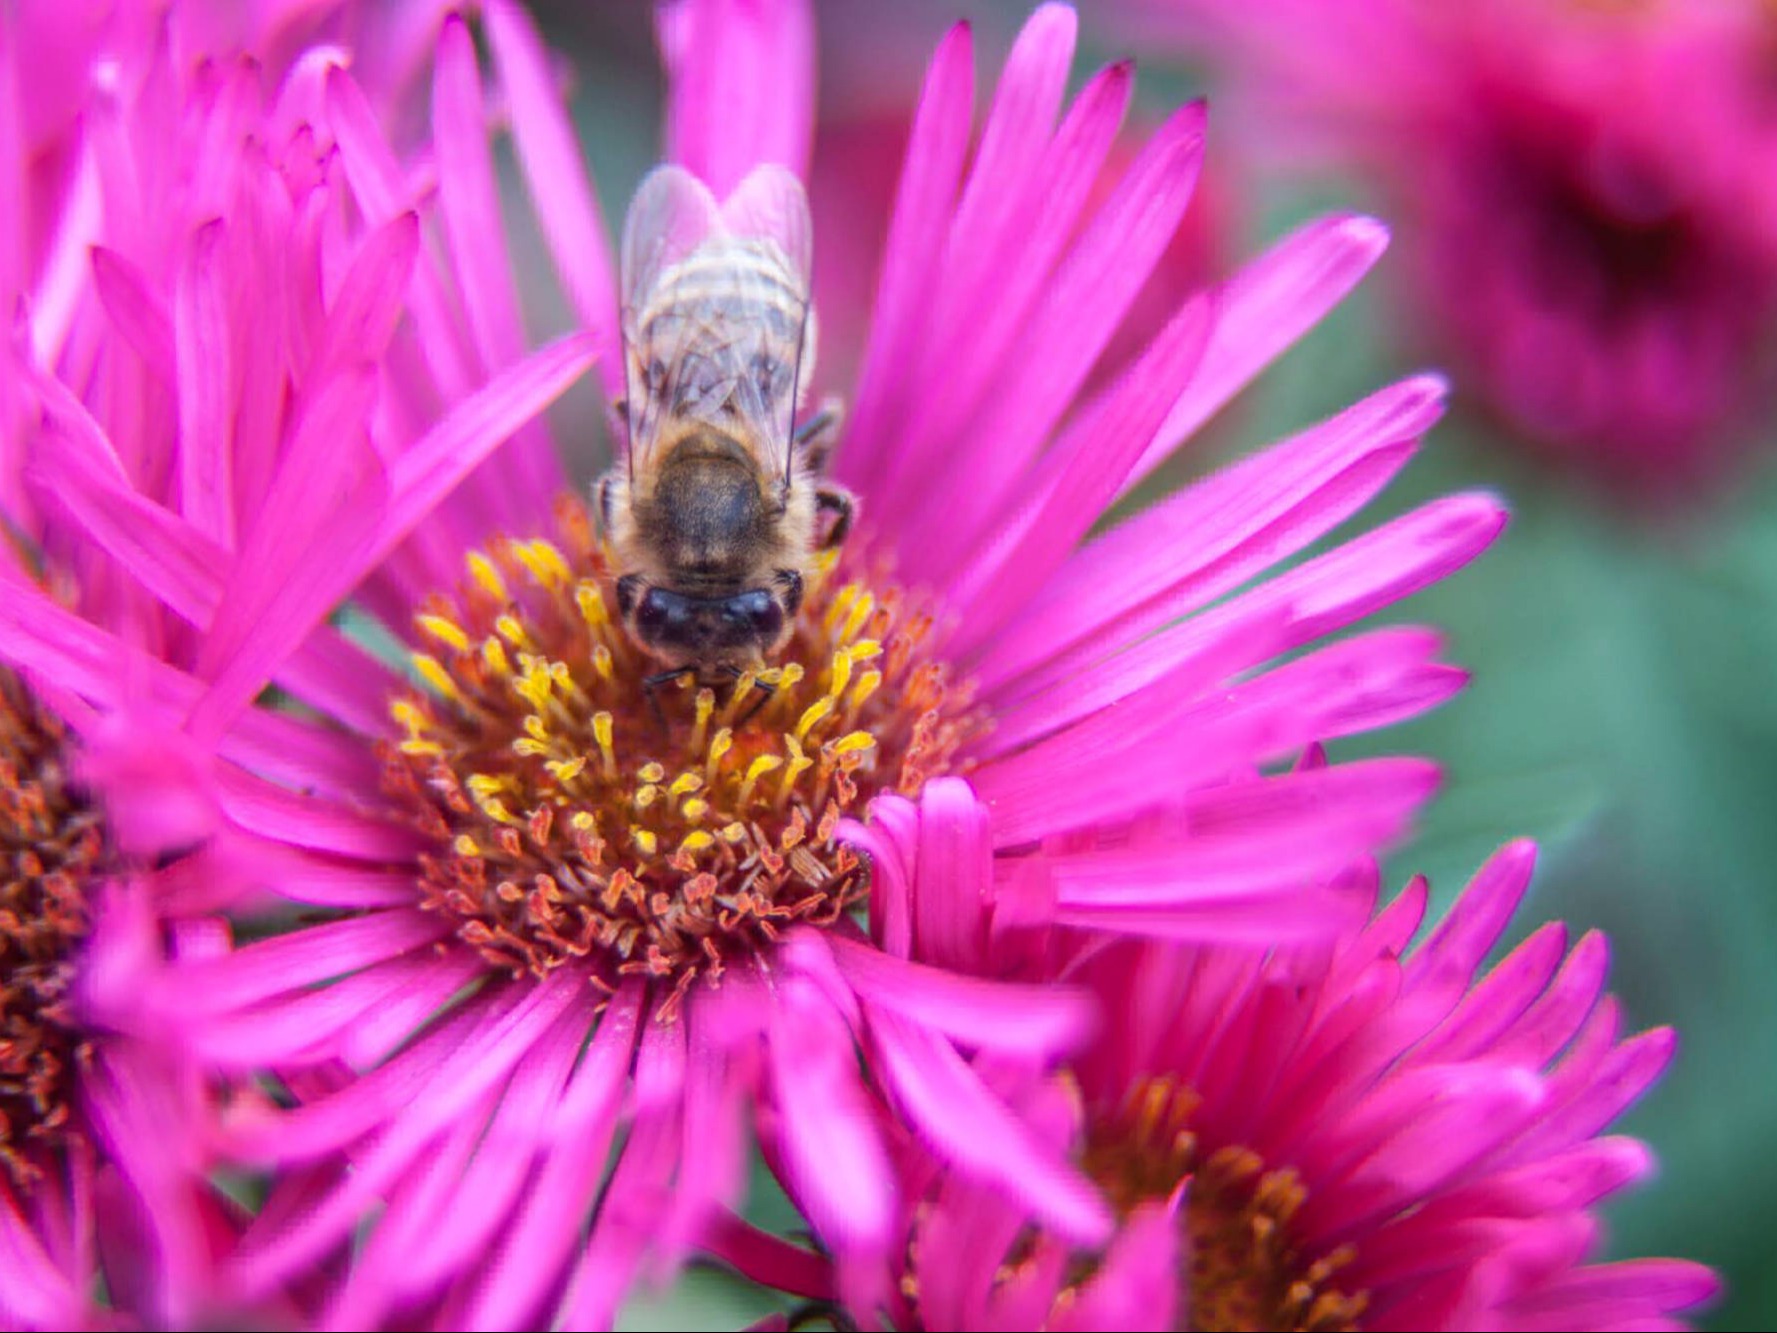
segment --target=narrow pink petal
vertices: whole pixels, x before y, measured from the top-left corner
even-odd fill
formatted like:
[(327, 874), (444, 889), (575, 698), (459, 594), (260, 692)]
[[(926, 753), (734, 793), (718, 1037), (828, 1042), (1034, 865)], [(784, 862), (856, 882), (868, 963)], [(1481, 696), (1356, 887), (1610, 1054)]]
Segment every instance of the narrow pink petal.
[[(975, 284), (966, 285), (948, 268), (935, 286), (948, 314), (933, 317), (917, 361), (906, 368), (904, 420), (897, 426), (891, 478), (869, 489), (874, 501), (891, 515), (918, 501), (923, 478), (949, 463), (946, 455), (984, 398), (998, 390), (1007, 352), (1028, 323), (1033, 306), (1042, 299), (1058, 256), (1071, 238), (1127, 110), (1133, 84), (1130, 65), (1123, 63), (1105, 69), (1088, 81), (1034, 169), (1011, 181), (990, 179), (978, 162), (966, 188), (980, 191), (983, 206), (1003, 210), (1007, 230), (997, 232), (989, 248), (979, 230), (967, 234), (953, 221), (949, 233), (963, 263), (980, 248), (986, 265)], [(1047, 120), (1022, 126), (1025, 135), (1047, 131)], [(1044, 46), (1060, 37), (1052, 22)], [(1050, 60), (1054, 54), (1039, 45), (1032, 52)], [(1013, 91), (1002, 77), (1002, 91)]]
[(199, 674), (213, 676), (212, 689), (193, 713), (188, 726), (195, 737), (219, 736), (340, 600), (334, 562), (314, 559), (316, 545), (333, 545), (343, 558), (365, 544), (378, 518), (384, 482), (380, 463), (363, 427), (375, 386), (369, 373), (341, 375), (306, 412), (281, 463), (260, 518), (247, 535), (199, 657)]
[(94, 287), (115, 329), (161, 383), (172, 387), (176, 382), (175, 338), (173, 320), (141, 270), (118, 252), (96, 244), (91, 253)]
[(309, 371), (313, 383), (325, 383), (325, 377), (360, 363), (379, 360), (391, 338), (414, 273), (420, 238), (418, 216), (412, 211), (399, 212), (377, 227), (360, 246), (329, 308)]
[(899, 425), (896, 416), (910, 406), (896, 397), (908, 392), (908, 370), (919, 354), (923, 322), (930, 305), (969, 140), (974, 91), (971, 30), (965, 22), (950, 29), (933, 55), (915, 117), (887, 236), (869, 339), (843, 461), (848, 475), (863, 493), (874, 493), (893, 458), (891, 442)]
[(545, 1291), (553, 1287), (571, 1252), (583, 1244), (583, 1220), (603, 1177), (640, 1022), (640, 987), (629, 986), (609, 1003), (555, 1113), (555, 1143), (517, 1217), (513, 1219), (476, 1289), (461, 1326), (479, 1328), (531, 1327), (538, 1324), (536, 1311)]
[[(341, 1060), (353, 1068), (375, 1063), (360, 1057), (362, 1048), (398, 1015), (404, 1024), (394, 1040), (403, 1041), (478, 974), (476, 960), (464, 950), (443, 955), (402, 957), (305, 992), (279, 995), (258, 1007), (215, 1017), (187, 1020), (187, 1040), (192, 1050), (217, 1069), (248, 1072), (276, 1065), (288, 1075), (301, 1066), (333, 1068)], [(175, 1006), (177, 997), (162, 1002), (163, 1009)], [(417, 1013), (408, 1012), (417, 1002), (426, 1006)]]
[[(372, 226), (382, 225), (413, 209), (415, 202), (399, 161), (385, 139), (376, 114), (359, 86), (344, 69), (336, 66), (327, 71), (326, 104), (328, 119), (352, 193)], [(428, 263), (415, 265), (407, 293), (408, 311), (425, 351), (427, 368), (446, 401), (466, 395), (477, 381), (438, 274)]]
[[(454, 14), (445, 24), (439, 41), (433, 98), (433, 116), (440, 177), (439, 202), (457, 283), (483, 370), (498, 370), (520, 359), (526, 343), (511, 272), (474, 48), (465, 22)], [(531, 422), (518, 432), (502, 464), (517, 470), (513, 492), (547, 505), (565, 484), (550, 441), (540, 422)]]
[(830, 1266), (821, 1255), (757, 1228), (727, 1209), (715, 1215), (703, 1234), (702, 1247), (709, 1255), (755, 1283), (810, 1300), (831, 1300), (833, 1288)]
[(1676, 1052), (1677, 1036), (1671, 1028), (1660, 1028), (1637, 1034), (1611, 1050), (1595, 1069), (1582, 1060), (1574, 1069), (1559, 1068), (1551, 1078), (1551, 1110), (1512, 1150), (1516, 1158), (1537, 1150), (1547, 1151), (1573, 1143), (1602, 1131), (1643, 1095), (1664, 1072)]
[[(870, 934), (891, 957), (906, 958), (911, 954), (913, 926), (910, 878), (907, 865), (896, 844), (879, 828), (845, 819), (838, 826), (835, 836), (867, 859), (871, 880), (869, 902)], [(876, 798), (871, 807), (873, 818), (879, 820), (889, 801), (910, 805), (904, 798), (891, 795)], [(916, 824), (917, 814), (910, 816)]]
[(175, 295), (174, 325), (177, 354), (180, 507), (183, 514), (204, 534), (226, 548), (234, 546), (233, 488), (230, 425), (233, 412), (233, 354), (220, 266), (224, 239), (223, 222), (212, 221), (192, 236), (181, 264)]
[(870, 1027), (877, 1071), (904, 1116), (932, 1149), (958, 1169), (1009, 1192), (1045, 1224), (1078, 1243), (1098, 1244), (1110, 1233), (1111, 1219), (1095, 1188), (1053, 1152), (1037, 1145), (1028, 1129), (987, 1088), (947, 1041), (888, 1012), (871, 1010)]
[[(1202, 157), (1204, 113), (1200, 104), (1182, 108), (1148, 142), (1105, 205), (1086, 224), (1078, 241), (1058, 266), (1044, 300), (1022, 336), (1013, 358), (1016, 366), (971, 425), (973, 436), (994, 446), (961, 452), (952, 467), (952, 484), (984, 520), (1012, 497), (1017, 481), (1040, 452), (1175, 231), (1194, 190)], [(960, 523), (954, 506), (923, 506), (915, 525), (899, 537), (902, 558), (916, 558), (912, 575), (930, 578), (959, 557), (980, 534), (979, 524)]]
[(434, 943), (450, 934), (451, 924), (438, 916), (406, 907), (309, 926), (247, 945), (218, 958), (181, 965), (177, 972), (177, 986), (192, 1014), (242, 1007), (290, 991), (303, 989)]
[(1208, 301), (1198, 297), (1186, 303), (1132, 367), (1062, 435), (1045, 458), (1031, 488), (1035, 495), (1019, 498), (1008, 526), (958, 573), (949, 598), (965, 622), (953, 652), (969, 654), (1046, 584), (1086, 532), (1102, 517), (1133, 459), (1152, 437), (1166, 407), (1201, 356), (1213, 317)]
[(1527, 892), (1537, 853), (1535, 843), (1522, 839), (1506, 845), (1485, 864), (1429, 937), (1414, 952), (1405, 972), (1409, 989), (1426, 988), (1458, 994), (1465, 993), (1479, 964), (1493, 946)]
[(814, 65), (815, 50), (812, 7), (807, 0), (676, 0), (657, 9), (657, 30), (667, 81), (665, 160), (682, 164), (704, 181), (718, 199), (726, 198), (755, 165), (777, 163), (806, 180), (813, 133)]
[(989, 696), (1001, 715), (994, 730), (981, 745), (984, 759), (1012, 754), (1118, 706), (1133, 704), (1138, 715), (1143, 691), (1163, 691), (1171, 700), (1184, 701), (1217, 689), (1278, 654), (1285, 618), (1280, 613), (1267, 620), (1189, 620), (1124, 650), (1107, 654), (1060, 686), (1031, 698), (1006, 700)]
[[(865, 1004), (947, 1036), (963, 1047), (1047, 1058), (1072, 1050), (1093, 1029), (1095, 1013), (1087, 994), (1067, 988), (995, 982), (898, 959), (840, 935), (826, 938), (845, 978)], [(790, 943), (792, 964), (799, 945), (806, 945), (808, 936), (799, 932)]]
[(1181, 1254), (1181, 1229), (1173, 1206), (1149, 1205), (1138, 1207), (1121, 1225), (1096, 1273), (1077, 1289), (1077, 1296), (1046, 1326), (1058, 1330), (1122, 1329), (1134, 1333), (1155, 1333), (1185, 1326), (1184, 1312), (1177, 1309), (1185, 1284), (1178, 1279), (1185, 1256)]
[(598, 202), (565, 111), (564, 100), (550, 77), (546, 53), (527, 14), (510, 0), (488, 0), (483, 9), (487, 35), (511, 116), (513, 140), (524, 182), (569, 301), (583, 329), (589, 333), (608, 401), (623, 397), (623, 365), (618, 327), (618, 302), (611, 249), (605, 237)]
[(1186, 799), (1182, 838), (1163, 838), (1150, 848), (1059, 854), (1045, 858), (1057, 883), (1058, 901), (1069, 907), (1166, 906), (1221, 902), (1293, 889), (1298, 892), (1401, 835), (1410, 817), (1434, 792), (1439, 777), (1435, 765), (1421, 760), (1399, 759), (1338, 766), (1213, 789)]
[(1052, 661), (1045, 678), (1061, 678), (1080, 657), (1102, 655), (1104, 643), (1130, 642), (1229, 591), (1313, 541), (1362, 507), (1407, 461), (1420, 434), (1442, 413), (1443, 381), (1424, 376), (1385, 389), (1335, 417), (1166, 499), (1089, 543), (986, 651), (979, 671), (985, 688)]
[(373, 862), (404, 861), (416, 855), (423, 843), (414, 830), (367, 813), (292, 792), (254, 776), (224, 768), (217, 775), (217, 796), (228, 816), (244, 830), (295, 846), (341, 854)]
[(966, 782), (954, 777), (930, 780), (921, 793), (916, 874), (913, 878), (913, 917), (915, 948), (920, 958), (935, 966), (966, 970), (979, 955), (985, 923), (983, 908), (991, 895), (993, 883), (992, 849), (994, 836), (989, 812)]
[(1388, 235), (1382, 224), (1362, 216), (1335, 216), (1308, 223), (1240, 271), (1221, 288), (1216, 326), (1200, 366), (1155, 437), (1152, 445), (1130, 472), (1125, 488), (1136, 484), (1288, 347), (1300, 338), (1353, 289), (1386, 248)]
[[(324, 1100), (233, 1127), (235, 1151), (250, 1157), (296, 1162), (330, 1151), (381, 1123), (387, 1127), (356, 1160), (355, 1169), (302, 1222), (285, 1228), (237, 1256), (241, 1282), (247, 1292), (261, 1290), (315, 1259), (343, 1236), (377, 1197), (453, 1119), (498, 1085), (569, 1006), (584, 998), (575, 977), (559, 975), (539, 983), (509, 987), (517, 998), (442, 1027), (435, 1036), (455, 1036), (439, 1051), (430, 1038)], [(426, 1096), (416, 1097), (416, 1080), (426, 1085)]]
[(590, 364), (597, 344), (591, 335), (575, 332), (544, 346), (523, 360), (493, 376), (486, 384), (461, 400), (410, 447), (389, 462), (390, 498), (372, 544), (363, 556), (353, 561), (335, 585), (341, 595), (399, 544), (482, 460), (570, 386)]
[(1584, 1307), (1611, 1312), (1604, 1317), (1621, 1318), (1625, 1307), (1637, 1313), (1685, 1309), (1711, 1300), (1722, 1290), (1719, 1276), (1701, 1264), (1675, 1259), (1643, 1259), (1587, 1266), (1569, 1271), (1555, 1288), (1538, 1298), (1515, 1303), (1514, 1312), (1559, 1321)]
[(879, 1250), (888, 1244), (895, 1203), (895, 1186), (865, 1098), (850, 1031), (808, 981), (791, 977), (775, 990), (768, 1049), (773, 1101), (782, 1123), (771, 1148), (781, 1156), (788, 1185), (818, 1235), (831, 1250)]
[[(531, 1177), (531, 1168), (547, 1144), (566, 1082), (587, 1038), (586, 1015), (569, 1009), (517, 1067), (483, 1133), (478, 1150), (457, 1179), (447, 1183), (430, 1214), (418, 1210), (406, 1219), (408, 1233), (390, 1247), (401, 1255), (402, 1285), (415, 1293), (445, 1279), (491, 1247)], [(435, 1224), (439, 1216), (463, 1219), (442, 1235)], [(382, 1227), (402, 1221), (390, 1217)]]
[[(1473, 987), (1446, 1021), (1416, 1048), (1416, 1057), (1434, 1062), (1484, 1056), (1498, 1050), (1498, 1040), (1541, 998), (1566, 952), (1566, 925), (1551, 921), (1536, 931)], [(1516, 1062), (1522, 1058), (1515, 1047), (1506, 1058)], [(1533, 1065), (1537, 1062), (1524, 1058), (1523, 1063)]]
[(1511, 1058), (1533, 1063), (1552, 1061), (1576, 1036), (1602, 997), (1609, 961), (1609, 944), (1601, 932), (1591, 931), (1579, 941), (1548, 988), (1511, 1028), (1497, 1040), (1494, 1049)]

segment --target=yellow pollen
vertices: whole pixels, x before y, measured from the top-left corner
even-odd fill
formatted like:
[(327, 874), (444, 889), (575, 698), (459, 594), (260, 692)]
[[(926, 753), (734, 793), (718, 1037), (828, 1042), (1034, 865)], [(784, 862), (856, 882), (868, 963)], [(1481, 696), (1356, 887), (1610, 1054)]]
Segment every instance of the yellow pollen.
[(414, 667), (421, 677), (440, 694), (454, 702), (461, 702), (463, 697), (454, 679), (437, 659), (428, 654), (416, 653), (411, 656)]
[(516, 617), (509, 615), (502, 615), (495, 620), (495, 627), (500, 636), (515, 648), (527, 648), (531, 646), (523, 627)]
[(542, 976), (563, 965), (586, 969), (603, 994), (633, 977), (658, 990), (657, 1016), (669, 1017), (693, 980), (717, 978), (732, 961), (771, 947), (792, 924), (831, 925), (867, 890), (867, 868), (836, 832), (880, 791), (916, 792), (930, 776), (966, 768), (962, 750), (985, 722), (925, 646), (930, 621), (905, 593), (836, 578), (830, 552), (804, 570), (804, 598), (777, 659), (751, 670), (684, 673), (668, 689), (646, 690), (642, 682), (662, 664), (640, 651), (611, 612), (614, 571), (583, 504), (562, 503), (553, 539), (498, 540), (465, 557), (468, 572), (455, 589), (433, 593), (416, 609), (413, 636), (438, 654), (415, 653), (414, 683), (392, 700), (383, 786), (433, 849), (421, 856), (423, 905), (456, 921), (457, 939), (497, 967)]
[(511, 599), (503, 578), (488, 556), (479, 551), (470, 551), (465, 559), (471, 576), (489, 595), (502, 604)]
[(1292, 1237), (1292, 1223), (1308, 1195), (1294, 1169), (1267, 1171), (1260, 1157), (1245, 1148), (1202, 1144), (1190, 1124), (1200, 1100), (1190, 1089), (1168, 1077), (1139, 1079), (1117, 1109), (1092, 1115), (1083, 1165), (1120, 1212), (1169, 1197), (1181, 1181), (1190, 1181), (1179, 1220), (1187, 1263), (1179, 1275), (1181, 1308), (1190, 1310), (1190, 1327), (1215, 1333), (1266, 1329), (1327, 1333), (1355, 1329), (1368, 1303), (1365, 1293), (1347, 1294), (1334, 1281), (1355, 1255), (1348, 1246), (1317, 1257), (1304, 1252)]
[(833, 709), (833, 698), (829, 695), (818, 699), (805, 710), (795, 726), (794, 733), (795, 740), (799, 742), (805, 738), (812, 727), (827, 716)]
[(468, 636), (459, 626), (445, 617), (427, 614), (422, 614), (416, 617), (417, 625), (430, 636), (456, 651), (466, 651), (469, 645)]
[(881, 684), (883, 678), (881, 672), (873, 669), (862, 673), (852, 693), (849, 708), (854, 713), (866, 703)]
[(552, 591), (565, 586), (571, 581), (572, 575), (565, 557), (553, 544), (540, 538), (527, 542), (512, 543), (513, 554), (541, 586)]
[(715, 696), (713, 690), (705, 687), (698, 690), (695, 700), (695, 720), (688, 748), (693, 751), (701, 751), (704, 747), (708, 724), (715, 708)]
[(545, 763), (545, 768), (557, 781), (567, 783), (579, 776), (586, 766), (586, 758), (581, 756), (567, 761), (553, 761)]
[(483, 659), (489, 671), (496, 675), (504, 677), (512, 675), (512, 669), (504, 648), (497, 638), (490, 636), (483, 641), (482, 648)]
[(721, 727), (710, 741), (704, 774), (705, 782), (714, 781), (715, 774), (723, 759), (733, 746), (733, 730), (728, 727)]
[(741, 785), (738, 804), (744, 807), (749, 805), (758, 780), (766, 774), (782, 766), (784, 759), (772, 754), (763, 754), (754, 759), (747, 769)]
[(853, 662), (850, 653), (843, 649), (834, 654), (831, 666), (830, 681), (827, 690), (829, 698), (837, 698), (843, 695), (850, 680)]

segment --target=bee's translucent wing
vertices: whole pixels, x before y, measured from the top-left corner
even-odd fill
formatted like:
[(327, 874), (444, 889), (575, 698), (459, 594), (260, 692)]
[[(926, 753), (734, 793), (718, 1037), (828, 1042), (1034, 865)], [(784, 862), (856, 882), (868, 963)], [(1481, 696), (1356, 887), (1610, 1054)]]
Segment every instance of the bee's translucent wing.
[(809, 368), (801, 363), (808, 316), (812, 235), (805, 195), (795, 176), (779, 166), (760, 166), (721, 204), (687, 171), (669, 164), (650, 173), (630, 207), (622, 242), (622, 273), (632, 472), (644, 467), (669, 421), (706, 421), (751, 451), (767, 475), (788, 475), (796, 399)]

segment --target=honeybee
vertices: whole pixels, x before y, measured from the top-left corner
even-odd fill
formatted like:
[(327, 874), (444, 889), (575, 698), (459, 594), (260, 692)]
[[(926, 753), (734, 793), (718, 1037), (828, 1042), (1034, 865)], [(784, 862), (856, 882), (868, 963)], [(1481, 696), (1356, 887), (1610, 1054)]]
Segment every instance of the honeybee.
[(626, 396), (619, 409), (628, 426), (627, 462), (612, 468), (597, 485), (598, 508), (616, 561), (617, 611), (630, 638), (665, 668), (645, 680), (647, 690), (689, 674), (699, 682), (757, 672), (788, 643), (814, 553), (842, 542), (853, 520), (853, 498), (815, 474), (838, 420), (830, 408), (796, 431), (795, 420), (813, 360), (810, 295), (812, 230), (802, 185), (786, 168), (757, 167), (721, 205), (698, 179), (677, 165), (663, 165), (645, 179), (627, 213), (620, 257)]

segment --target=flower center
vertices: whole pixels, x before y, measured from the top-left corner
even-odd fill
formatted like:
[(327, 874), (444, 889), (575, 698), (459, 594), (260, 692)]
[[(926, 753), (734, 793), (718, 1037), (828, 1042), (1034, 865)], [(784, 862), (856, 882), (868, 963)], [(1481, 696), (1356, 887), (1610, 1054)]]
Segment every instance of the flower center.
[(1165, 1078), (1139, 1082), (1115, 1115), (1093, 1129), (1084, 1166), (1124, 1214), (1142, 1202), (1167, 1198), (1182, 1179), (1190, 1178), (1180, 1222), (1189, 1259), (1180, 1277), (1180, 1301), (1191, 1330), (1301, 1330), (1319, 1333), (1356, 1329), (1368, 1297), (1344, 1293), (1332, 1279), (1353, 1257), (1347, 1248), (1310, 1261), (1293, 1243), (1290, 1223), (1308, 1196), (1306, 1188), (1292, 1169), (1268, 1170), (1259, 1155), (1235, 1146), (1205, 1152), (1187, 1123), (1199, 1100), (1194, 1093)]
[(456, 918), (458, 935), (498, 967), (539, 975), (581, 959), (601, 987), (641, 974), (670, 986), (665, 1015), (700, 974), (714, 979), (731, 958), (758, 950), (795, 922), (831, 923), (868, 889), (864, 867), (833, 835), (839, 819), (882, 790), (914, 794), (929, 778), (951, 770), (961, 743), (985, 724), (944, 664), (929, 655), (932, 619), (891, 584), (839, 578), (830, 560), (808, 578), (793, 637), (778, 665), (713, 687), (684, 677), (650, 689), (644, 682), (660, 668), (628, 641), (606, 594), (615, 579), (582, 504), (567, 500), (557, 511), (562, 541), (500, 539), (467, 557), (469, 576), (454, 593), (429, 597), (415, 623), (436, 651), (413, 656), (426, 688), (404, 691), (390, 707), (404, 738), (385, 748), (385, 786), (438, 849), (422, 858), (424, 906)]
[(89, 928), (87, 892), (105, 851), (101, 817), (71, 787), (61, 722), (39, 707), (22, 681), (0, 668), (0, 837), (6, 850), (7, 872), (0, 890), (0, 1162), (19, 1188), (29, 1189), (43, 1171), (34, 1159), (63, 1145), (72, 1132), (74, 1079), (91, 1051), (71, 1011), (76, 956)]

